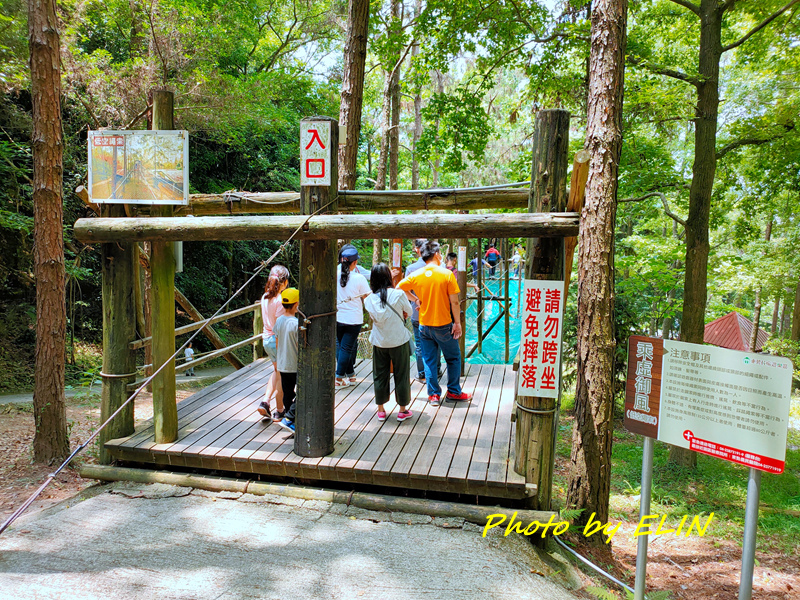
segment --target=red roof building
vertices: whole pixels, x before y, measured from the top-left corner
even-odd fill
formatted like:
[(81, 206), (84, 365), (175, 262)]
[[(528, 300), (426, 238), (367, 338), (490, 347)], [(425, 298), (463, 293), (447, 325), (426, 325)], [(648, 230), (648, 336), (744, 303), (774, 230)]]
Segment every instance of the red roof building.
[[(752, 328), (752, 321), (746, 318), (737, 312), (734, 311), (705, 325), (704, 342), (715, 346), (742, 351), (749, 351)], [(760, 327), (757, 335), (756, 352), (760, 351), (769, 338), (769, 334)]]

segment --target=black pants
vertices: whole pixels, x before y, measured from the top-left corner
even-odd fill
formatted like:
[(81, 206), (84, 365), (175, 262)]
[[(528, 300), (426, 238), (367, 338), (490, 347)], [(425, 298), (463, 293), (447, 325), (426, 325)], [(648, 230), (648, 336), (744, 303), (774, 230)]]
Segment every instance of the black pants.
[(285, 418), (291, 422), (294, 422), (295, 416), (297, 373), (279, 372), (283, 393), (284, 414)]
[(375, 397), (376, 404), (382, 405), (389, 401), (390, 394), (390, 368), (393, 366), (395, 387), (395, 397), (398, 405), (405, 407), (410, 404), (410, 348), (407, 343), (394, 348), (382, 348), (375, 346), (373, 350), (373, 374)]

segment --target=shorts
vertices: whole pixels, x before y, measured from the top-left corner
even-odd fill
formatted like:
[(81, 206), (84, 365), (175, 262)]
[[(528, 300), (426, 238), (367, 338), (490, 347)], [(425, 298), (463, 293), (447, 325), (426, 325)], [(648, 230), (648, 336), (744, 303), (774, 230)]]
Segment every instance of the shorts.
[(268, 358), (272, 362), (277, 362), (277, 354), (276, 335), (272, 334), (263, 339), (263, 346)]

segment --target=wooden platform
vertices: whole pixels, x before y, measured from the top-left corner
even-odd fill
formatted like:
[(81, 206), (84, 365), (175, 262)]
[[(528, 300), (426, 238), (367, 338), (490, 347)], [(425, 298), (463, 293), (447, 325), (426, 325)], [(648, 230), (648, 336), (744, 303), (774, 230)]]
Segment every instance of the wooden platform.
[(504, 498), (522, 498), (534, 491), (513, 469), (514, 424), (510, 421), (514, 400), (514, 374), (510, 365), (470, 365), (462, 387), (475, 395), (471, 403), (443, 403), (439, 408), (428, 405), (425, 386), (415, 380), (412, 385), (412, 419), (399, 423), (396, 419), (397, 407), (392, 402), (387, 420), (381, 424), (376, 418), (370, 361), (362, 361), (356, 368), (359, 385), (336, 391), (335, 452), (323, 458), (303, 458), (293, 453), (293, 437), (285, 430), (270, 422), (263, 422), (256, 411), (273, 367), (263, 358), (178, 403), (179, 439), (172, 444), (154, 444), (152, 422), (146, 423), (133, 436), (108, 441), (106, 447), (112, 456), (121, 460), (326, 481), (338, 481)]

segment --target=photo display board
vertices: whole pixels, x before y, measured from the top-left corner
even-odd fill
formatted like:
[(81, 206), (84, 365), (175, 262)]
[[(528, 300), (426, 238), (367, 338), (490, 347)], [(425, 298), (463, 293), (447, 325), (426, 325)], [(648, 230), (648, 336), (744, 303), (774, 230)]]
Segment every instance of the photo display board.
[(624, 425), (629, 431), (681, 447), (771, 473), (782, 473), (784, 469), (793, 367), (789, 359), (770, 355), (742, 352), (711, 346), (631, 335), (629, 346)]
[(563, 325), (564, 281), (524, 280), (523, 308), (520, 344), (520, 361), (518, 377), (518, 394), (522, 396), (558, 398), (560, 386), (561, 341)]
[(99, 204), (117, 203), (159, 205), (187, 205), (189, 201), (188, 160), (188, 132), (181, 130), (152, 131), (148, 130), (126, 131), (88, 131), (88, 163), (89, 195), (91, 202)]

